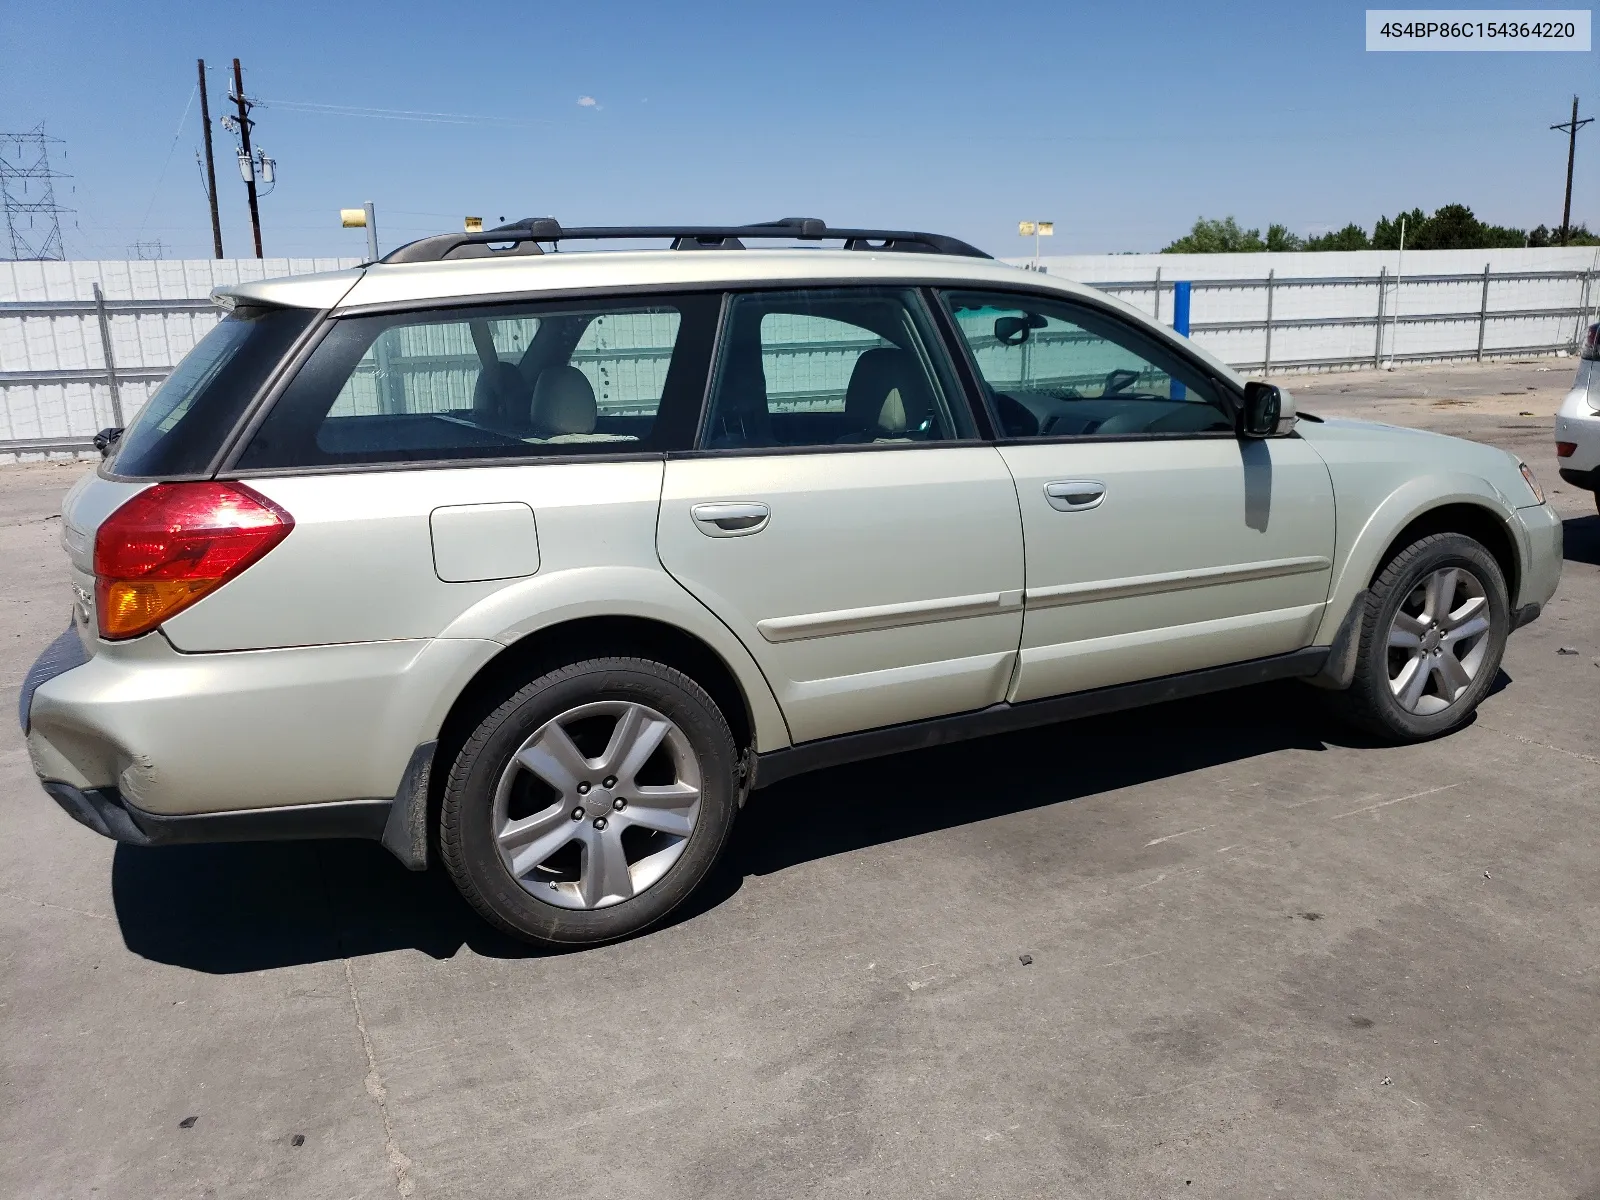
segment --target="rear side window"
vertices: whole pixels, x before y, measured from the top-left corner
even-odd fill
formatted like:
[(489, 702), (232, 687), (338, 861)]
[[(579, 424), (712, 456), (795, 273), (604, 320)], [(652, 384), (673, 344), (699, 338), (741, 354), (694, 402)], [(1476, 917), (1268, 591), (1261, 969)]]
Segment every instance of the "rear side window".
[(275, 403), (235, 466), (241, 470), (537, 456), (659, 452), (691, 444), (721, 299), (713, 294), (645, 300), (508, 306), (351, 318), (338, 321)]
[(111, 467), (116, 474), (129, 477), (168, 477), (204, 473), (256, 393), (296, 339), (317, 315), (311, 310), (240, 306), (218, 323), (179, 364), (136, 415), (119, 442)]
[(914, 290), (896, 288), (842, 288), (735, 295), (731, 297), (702, 448), (716, 450), (935, 443), (972, 436), (970, 416), (941, 359), (932, 352), (935, 341)]

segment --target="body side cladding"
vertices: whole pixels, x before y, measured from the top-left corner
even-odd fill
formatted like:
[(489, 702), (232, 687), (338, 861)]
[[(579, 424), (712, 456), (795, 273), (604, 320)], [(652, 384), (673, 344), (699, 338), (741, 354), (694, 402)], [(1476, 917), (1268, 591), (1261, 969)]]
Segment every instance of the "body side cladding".
[(762, 788), (799, 774), (876, 757), (1138, 707), (1272, 680), (1315, 676), (1327, 665), (1329, 647), (1310, 647), (1287, 654), (1018, 704), (999, 703), (980, 710), (822, 739), (757, 756), (753, 788)]

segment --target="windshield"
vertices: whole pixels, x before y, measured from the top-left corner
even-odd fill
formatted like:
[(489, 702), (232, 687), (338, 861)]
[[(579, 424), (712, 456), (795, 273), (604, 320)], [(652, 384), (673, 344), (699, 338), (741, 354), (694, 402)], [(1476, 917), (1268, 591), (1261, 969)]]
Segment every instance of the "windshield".
[(312, 310), (240, 307), (223, 319), (189, 352), (137, 414), (118, 443), (111, 470), (124, 477), (158, 477), (203, 474), (255, 394), (292, 343), (316, 315)]

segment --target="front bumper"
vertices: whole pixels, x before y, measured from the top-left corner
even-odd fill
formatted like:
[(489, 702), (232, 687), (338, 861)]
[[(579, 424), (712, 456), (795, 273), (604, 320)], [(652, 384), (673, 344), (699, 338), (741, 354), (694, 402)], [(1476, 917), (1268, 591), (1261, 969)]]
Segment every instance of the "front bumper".
[[(1527, 556), (1514, 605), (1521, 612), (1532, 610), (1534, 615), (1548, 603), (1558, 587), (1564, 562), (1564, 528), (1561, 518), (1549, 504), (1540, 504), (1516, 510), (1514, 518), (1520, 528)], [(1534, 618), (1529, 615), (1521, 624)]]

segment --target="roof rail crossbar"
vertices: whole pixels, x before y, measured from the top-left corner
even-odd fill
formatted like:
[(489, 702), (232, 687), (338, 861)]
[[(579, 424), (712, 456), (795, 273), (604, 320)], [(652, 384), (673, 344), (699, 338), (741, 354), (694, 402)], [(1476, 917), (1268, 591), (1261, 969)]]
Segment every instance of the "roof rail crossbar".
[(668, 239), (675, 250), (743, 249), (747, 239), (840, 240), (847, 250), (930, 253), (987, 259), (991, 256), (965, 242), (948, 236), (923, 232), (829, 227), (817, 218), (794, 218), (737, 226), (634, 226), (565, 228), (552, 217), (525, 219), (482, 232), (439, 234), (403, 245), (381, 259), (384, 264), (435, 262), (450, 259), (543, 253), (539, 243), (559, 244), (564, 241), (649, 240)]

